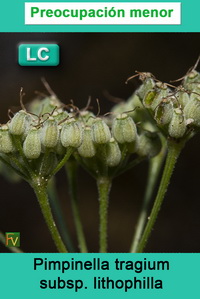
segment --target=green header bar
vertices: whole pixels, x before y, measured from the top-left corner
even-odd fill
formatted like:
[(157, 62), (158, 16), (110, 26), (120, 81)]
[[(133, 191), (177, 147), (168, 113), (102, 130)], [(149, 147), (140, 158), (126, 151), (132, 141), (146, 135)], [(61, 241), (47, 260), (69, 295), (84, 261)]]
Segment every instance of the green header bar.
[[(188, 1), (189, 0), (175, 1), (135, 1), (141, 3), (146, 2), (159, 2), (166, 3), (181, 2), (181, 25), (113, 25), (55, 25), (25, 25), (25, 3), (32, 2), (36, 3), (45, 2), (57, 2), (48, 0), (38, 1), (11, 0), (2, 2), (1, 7), (0, 28), (0, 32), (199, 32), (200, 28), (199, 15), (200, 7), (200, 3), (198, 0), (194, 0)], [(87, 0), (87, 2), (95, 2), (98, 9), (98, 3), (105, 2), (109, 4), (111, 2), (121, 3), (122, 6), (125, 2), (123, 1), (91, 1)], [(77, 1), (69, 0), (71, 1), (64, 1), (60, 0), (59, 2), (86, 2), (81, 0)], [(134, 1), (127, 1), (126, 3), (134, 3)]]

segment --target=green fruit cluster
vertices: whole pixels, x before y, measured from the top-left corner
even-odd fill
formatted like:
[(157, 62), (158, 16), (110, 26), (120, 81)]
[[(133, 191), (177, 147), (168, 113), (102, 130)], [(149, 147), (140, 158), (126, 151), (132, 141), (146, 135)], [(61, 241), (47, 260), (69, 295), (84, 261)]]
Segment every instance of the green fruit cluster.
[[(103, 116), (96, 116), (90, 111), (86, 109), (81, 110), (72, 104), (64, 105), (59, 99), (54, 96), (47, 97), (41, 100), (36, 99), (29, 105), (28, 110), (24, 108), (19, 111), (5, 124), (1, 125), (0, 130), (0, 152), (2, 157), (9, 163), (8, 158), (14, 155), (19, 161), (22, 152), (19, 152), (19, 145), (23, 152), (24, 157), (38, 169), (40, 169), (42, 160), (45, 155), (49, 155), (50, 159), (51, 168), (59, 163), (66, 153), (67, 149), (71, 148), (74, 156), (77, 160), (87, 168), (93, 168), (93, 172), (97, 173), (103, 169), (116, 168), (121, 166), (125, 167), (130, 161), (132, 156), (137, 157), (150, 158), (155, 156), (161, 151), (161, 143), (160, 136), (162, 134), (169, 138), (177, 140), (188, 137), (189, 135), (200, 127), (200, 74), (195, 70), (191, 70), (184, 78), (181, 85), (175, 88), (171, 84), (163, 83), (157, 80), (149, 73), (140, 73), (141, 85), (128, 101), (119, 103), (114, 106), (111, 112)], [(18, 142), (16, 146), (16, 139)]]
[[(151, 157), (155, 155), (160, 151), (161, 145), (159, 137), (157, 133), (141, 129), (136, 124), (133, 117), (132, 112), (114, 113), (107, 114), (107, 116), (96, 116), (90, 111), (84, 109), (80, 110), (72, 104), (66, 105), (62, 104), (55, 96), (51, 96), (39, 101), (35, 100), (30, 104), (28, 110), (21, 109), (5, 124), (1, 125), (0, 130), (0, 152), (2, 157), (14, 155), (18, 159), (20, 159), (20, 153), (16, 143), (16, 138), (20, 145), (27, 160), (39, 169), (41, 161), (47, 153), (51, 157), (51, 165), (56, 165), (64, 156), (68, 148), (73, 149), (73, 153), (79, 161), (88, 164), (88, 160), (92, 159), (96, 161), (97, 168), (107, 167), (112, 168), (116, 167), (125, 160), (128, 162), (132, 154), (144, 157)], [(55, 158), (53, 163), (52, 157)]]

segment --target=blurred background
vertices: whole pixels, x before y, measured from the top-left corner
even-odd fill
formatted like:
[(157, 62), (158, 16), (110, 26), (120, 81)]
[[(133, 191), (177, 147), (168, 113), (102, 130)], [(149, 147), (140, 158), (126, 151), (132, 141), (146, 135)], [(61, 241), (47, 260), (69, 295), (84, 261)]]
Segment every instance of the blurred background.
[[(121, 99), (127, 99), (139, 85), (137, 78), (126, 86), (125, 79), (134, 74), (134, 70), (151, 72), (159, 79), (166, 82), (182, 77), (190, 67), (194, 65), (200, 53), (200, 34), (186, 33), (12, 33), (0, 33), (0, 97), (1, 101), (0, 122), (4, 123), (8, 120), (7, 111), (11, 106), (13, 110), (19, 109), (19, 95), (20, 87), (23, 87), (26, 94), (23, 102), (28, 103), (35, 97), (35, 91), (46, 92), (40, 78), (44, 76), (60, 100), (67, 104), (71, 98), (75, 104), (81, 108), (85, 106), (89, 95), (92, 96), (93, 109), (97, 111), (95, 98), (99, 99), (101, 107), (101, 114), (106, 113), (114, 105), (106, 98), (106, 92)], [(186, 146), (180, 157), (160, 213), (150, 239), (146, 248), (146, 252), (200, 252), (200, 186), (200, 136), (196, 135)], [(26, 182), (12, 184), (0, 176), (0, 230), (4, 232), (21, 232), (21, 248), (26, 252), (57, 252), (55, 248), (40, 211), (39, 206), (33, 192)], [(145, 187), (148, 164), (144, 163), (114, 180), (110, 198), (109, 213), (109, 252), (128, 252), (130, 247), (135, 225), (139, 214)], [(80, 168), (78, 180), (80, 209), (87, 240), (90, 252), (98, 252), (98, 202), (95, 181)], [(20, 67), (17, 62), (17, 51), (18, 43), (49, 43), (54, 42), (60, 45), (60, 65), (56, 67)], [(57, 176), (57, 185), (63, 211), (73, 240), (77, 244), (71, 211), (66, 178), (62, 170)], [(6, 248), (0, 244), (0, 252), (8, 252)]]

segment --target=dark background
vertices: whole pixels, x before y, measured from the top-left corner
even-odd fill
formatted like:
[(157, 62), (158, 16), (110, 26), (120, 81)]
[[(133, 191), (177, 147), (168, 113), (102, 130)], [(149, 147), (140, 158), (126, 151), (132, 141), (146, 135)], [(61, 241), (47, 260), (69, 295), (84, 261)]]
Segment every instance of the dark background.
[[(77, 106), (84, 107), (90, 94), (95, 107), (95, 98), (99, 98), (102, 113), (107, 112), (113, 104), (107, 100), (104, 94), (105, 89), (112, 95), (120, 98), (127, 99), (137, 87), (139, 83), (137, 79), (133, 83), (125, 84), (126, 79), (133, 74), (135, 70), (151, 72), (162, 81), (168, 81), (182, 77), (195, 62), (200, 54), (200, 35), (191, 33), (68, 33), (22, 33), (0, 33), (0, 97), (1, 101), (0, 122), (3, 123), (7, 121), (7, 108), (19, 107), (19, 91), (22, 86), (26, 94), (24, 100), (26, 104), (35, 97), (34, 90), (45, 91), (40, 79), (43, 75), (54, 91), (61, 100), (66, 103), (72, 98)], [(146, 248), (146, 252), (200, 252), (200, 153), (200, 136), (196, 136), (187, 145), (180, 157), (162, 208), (149, 242)], [(56, 252), (55, 248), (40, 212), (38, 204), (30, 187), (25, 182), (13, 185), (0, 176), (0, 230), (4, 232), (15, 231), (21, 232), (21, 248), (27, 252)], [(146, 182), (147, 164), (143, 164), (128, 172), (114, 181), (110, 199), (109, 214), (109, 252), (127, 252), (130, 246), (134, 228), (138, 215)], [(98, 251), (98, 203), (95, 182), (81, 169), (79, 175), (79, 186), (81, 217), (82, 217), (90, 251), (94, 252)], [(36, 43), (55, 42), (60, 45), (61, 53), (61, 61), (59, 67), (20, 67), (17, 62), (17, 45), (24, 42)], [(75, 232), (72, 220), (66, 180), (62, 170), (57, 177), (58, 192), (61, 198), (62, 207), (74, 241), (76, 242)], [(8, 252), (4, 246), (0, 245), (0, 252)]]

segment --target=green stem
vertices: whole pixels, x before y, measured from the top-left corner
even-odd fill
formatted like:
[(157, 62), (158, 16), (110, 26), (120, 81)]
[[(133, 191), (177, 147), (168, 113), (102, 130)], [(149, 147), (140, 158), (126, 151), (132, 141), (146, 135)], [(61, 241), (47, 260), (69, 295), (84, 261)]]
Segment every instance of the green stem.
[(62, 160), (60, 161), (56, 167), (51, 173), (49, 176), (50, 177), (51, 177), (57, 173), (65, 164), (68, 160), (72, 154), (74, 150), (74, 148), (70, 147), (68, 149), (67, 147), (66, 153)]
[(47, 189), (46, 182), (43, 182), (42, 179), (38, 179), (38, 182), (33, 182), (35, 183), (31, 184), (34, 190), (38, 200), (41, 210), (47, 225), (52, 237), (55, 244), (59, 252), (64, 253), (68, 252), (62, 240), (54, 220), (53, 217), (49, 203), (48, 197), (47, 194)]
[(22, 173), (17, 169), (14, 167), (7, 161), (1, 156), (0, 157), (0, 161), (6, 165), (9, 169), (15, 172), (25, 180), (28, 181), (29, 178), (28, 178)]
[(168, 152), (164, 170), (161, 181), (155, 201), (149, 218), (143, 234), (137, 248), (136, 252), (141, 253), (144, 249), (147, 242), (150, 236), (153, 227), (160, 209), (171, 178), (177, 159), (184, 145), (184, 142), (181, 142), (177, 143), (173, 140), (169, 140), (168, 145)]
[[(23, 253), (23, 252), (20, 248), (16, 247), (7, 247), (11, 252), (16, 253)], [(0, 241), (4, 246), (6, 243), (5, 240), (6, 242), (5, 236), (1, 231), (0, 234)]]
[(127, 163), (124, 162), (128, 162), (125, 160), (128, 160), (129, 157), (128, 154), (126, 158), (127, 150), (127, 148), (125, 144), (124, 144), (122, 145), (121, 146), (121, 160), (118, 166), (114, 168), (109, 169), (109, 175), (113, 178), (114, 178), (120, 175), (124, 172), (126, 171), (126, 169)]
[(107, 220), (108, 215), (108, 211), (109, 195), (111, 187), (111, 179), (107, 177), (99, 177), (97, 180), (97, 184), (99, 195), (99, 212), (100, 216), (99, 233), (100, 252), (103, 253), (107, 252), (107, 232), (108, 218)]
[(19, 172), (22, 173), (23, 178), (26, 177), (26, 180), (29, 179), (30, 175), (29, 177), (29, 173), (28, 173), (26, 168), (20, 163), (18, 158), (14, 157), (16, 156), (12, 154), (8, 154), (8, 156), (11, 162), (17, 167), (16, 170), (18, 167)]
[(13, 141), (17, 150), (19, 151), (19, 153), (23, 160), (25, 166), (28, 172), (32, 178), (36, 177), (36, 175), (34, 171), (32, 169), (23, 151), (22, 145), (21, 142), (21, 138), (20, 136), (16, 136), (12, 135)]
[(69, 194), (70, 194), (72, 210), (73, 215), (75, 224), (78, 241), (80, 249), (80, 250), (82, 253), (86, 253), (88, 252), (86, 242), (82, 224), (81, 220), (78, 206), (77, 193), (77, 165), (76, 161), (72, 160), (66, 164), (66, 169), (68, 180)]
[(141, 237), (142, 233), (143, 232), (147, 217), (149, 208), (149, 205), (151, 201), (153, 193), (155, 189), (162, 166), (166, 155), (166, 145), (163, 145), (161, 152), (155, 157), (150, 160), (149, 165), (148, 175), (147, 186), (145, 192), (144, 199), (139, 217), (138, 222), (137, 220), (136, 228), (132, 243), (130, 252), (134, 253), (136, 250)]
[(63, 241), (69, 250), (70, 252), (74, 252), (74, 247), (72, 243), (72, 241), (70, 237), (69, 231), (65, 222), (64, 218), (63, 211), (59, 202), (58, 194), (57, 194), (55, 177), (52, 177), (49, 181), (47, 186), (47, 190), (49, 197), (50, 204), (52, 208), (53, 212), (55, 216), (58, 227), (59, 230), (63, 239)]

